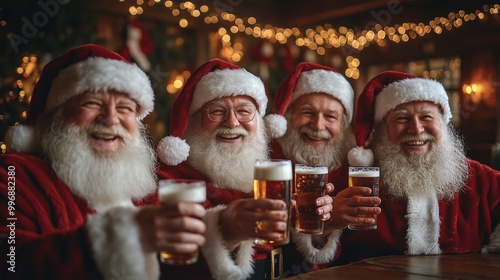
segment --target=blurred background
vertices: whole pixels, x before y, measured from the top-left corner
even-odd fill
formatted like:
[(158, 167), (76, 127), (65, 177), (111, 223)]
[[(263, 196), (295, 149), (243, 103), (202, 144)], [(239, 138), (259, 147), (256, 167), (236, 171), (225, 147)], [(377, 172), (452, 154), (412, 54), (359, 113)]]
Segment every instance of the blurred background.
[(152, 137), (157, 141), (169, 133), (169, 117), (171, 104), (194, 69), (209, 59), (218, 57), (236, 64), (259, 76), (264, 82), (271, 102), (278, 85), (297, 63), (305, 61), (330, 65), (346, 76), (358, 95), (369, 80), (379, 72), (390, 69), (407, 72), (422, 77), (436, 79), (443, 83), (447, 91), (454, 116), (452, 122), (464, 137), (468, 156), (496, 168), (500, 168), (500, 111), (498, 107), (500, 79), (500, 1), (414, 0), (352, 0), (348, 1), (250, 0), (175, 1), (153, 0), (3, 0), (0, 4), (0, 152), (5, 153), (4, 136), (8, 127), (24, 121), (33, 88), (45, 63), (70, 48), (84, 43), (96, 43), (118, 52), (139, 65), (150, 77), (156, 96), (155, 112), (146, 119)]

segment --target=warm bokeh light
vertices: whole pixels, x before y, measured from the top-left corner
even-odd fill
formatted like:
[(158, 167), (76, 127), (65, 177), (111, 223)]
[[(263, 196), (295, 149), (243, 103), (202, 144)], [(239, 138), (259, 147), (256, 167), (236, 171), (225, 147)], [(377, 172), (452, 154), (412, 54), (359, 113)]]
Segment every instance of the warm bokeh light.
[[(169, 0), (164, 2), (164, 6), (169, 9), (174, 17), (180, 16), (180, 9), (187, 10), (194, 19), (204, 13), (208, 14), (202, 19), (205, 24), (217, 24), (220, 20), (235, 23), (228, 30), (233, 34), (241, 33), (258, 38), (268, 39), (274, 43), (286, 44), (290, 40), (298, 47), (306, 47), (320, 55), (326, 54), (326, 48), (337, 48), (348, 46), (359, 51), (373, 44), (380, 47), (386, 47), (388, 42), (399, 43), (405, 43), (431, 33), (440, 35), (455, 28), (461, 28), (466, 22), (485, 19), (489, 15), (498, 15), (500, 8), (500, 4), (484, 5), (482, 10), (467, 12), (462, 10), (456, 11), (451, 11), (444, 15), (433, 18), (426, 22), (407, 22), (396, 24), (392, 26), (382, 26), (379, 22), (373, 26), (367, 26), (365, 30), (360, 30), (356, 28), (351, 29), (345, 26), (339, 26), (337, 29), (330, 24), (321, 25), (303, 30), (297, 27), (283, 28), (264, 23), (258, 22), (256, 17), (240, 18), (226, 10), (219, 14), (217, 8), (209, 5), (202, 5), (198, 7), (190, 1), (181, 2), (177, 4)], [(145, 0), (136, 0), (136, 6), (129, 6), (130, 15), (137, 15), (144, 12), (141, 6)], [(231, 43), (231, 38), (227, 33), (227, 29), (223, 34), (219, 28), (218, 37), (224, 46)], [(179, 20), (179, 24), (183, 29), (189, 26), (189, 20), (184, 18)], [(234, 55), (232, 52), (227, 59), (237, 61), (239, 55), (241, 60), (242, 54)], [(358, 72), (348, 68), (349, 77), (355, 78)], [(161, 0), (148, 0), (149, 5), (162, 2)], [(3, 20), (0, 25), (6, 25)], [(353, 69), (357, 70), (355, 65)]]
[(179, 24), (180, 27), (185, 28), (188, 26), (188, 21), (185, 19), (180, 19)]

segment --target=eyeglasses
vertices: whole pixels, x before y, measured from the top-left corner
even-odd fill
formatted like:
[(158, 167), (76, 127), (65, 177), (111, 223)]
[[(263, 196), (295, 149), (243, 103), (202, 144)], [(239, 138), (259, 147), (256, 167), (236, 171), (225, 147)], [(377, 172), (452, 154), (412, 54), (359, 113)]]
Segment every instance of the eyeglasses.
[[(244, 104), (237, 107), (232, 110), (239, 122), (244, 123), (252, 121), (254, 119), (256, 112), (256, 108), (251, 105)], [(228, 115), (228, 108), (222, 105), (214, 104), (209, 106), (209, 107), (205, 109), (207, 111), (208, 117), (211, 121), (219, 123), (225, 121)]]

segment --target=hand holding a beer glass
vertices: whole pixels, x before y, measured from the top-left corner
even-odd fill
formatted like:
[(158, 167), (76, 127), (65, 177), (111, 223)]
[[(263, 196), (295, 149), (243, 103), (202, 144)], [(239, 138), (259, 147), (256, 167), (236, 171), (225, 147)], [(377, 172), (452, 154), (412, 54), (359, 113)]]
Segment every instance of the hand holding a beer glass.
[(378, 167), (349, 167), (349, 187), (339, 192), (334, 198), (333, 206), (334, 210), (332, 216), (330, 225), (337, 229), (344, 229), (347, 227), (350, 229), (377, 229), (377, 216), (381, 211), (380, 205), (381, 201), (378, 196), (379, 188), (379, 172)]
[(283, 236), (283, 232), (287, 229), (288, 216), (286, 212), (287, 206), (285, 202), (277, 199), (257, 199), (249, 198), (235, 200), (229, 203), (225, 209), (221, 211), (219, 221), (219, 226), (225, 242), (226, 248), (231, 251), (235, 249), (241, 242), (251, 240), (261, 239), (276, 240)]
[[(158, 206), (150, 206), (144, 207), (137, 213), (136, 218), (139, 225), (141, 242), (143, 250), (147, 252), (160, 252), (160, 258), (162, 262), (169, 264), (183, 265), (193, 263), (197, 261), (199, 247), (205, 243), (205, 236), (206, 226), (202, 219), (206, 212), (205, 208), (199, 203), (205, 200), (205, 186), (203, 181), (196, 181), (197, 184), (202, 184), (202, 191), (195, 190), (200, 195), (196, 195), (191, 191), (186, 191), (186, 184), (190, 184), (194, 181), (190, 179), (188, 183), (184, 179), (182, 185), (174, 186), (173, 180), (162, 180), (160, 183), (160, 188), (159, 192), (161, 204)], [(162, 188), (169, 189), (165, 192), (162, 192)]]
[[(295, 183), (293, 195), (294, 197), (295, 219), (295, 231), (308, 234), (323, 234), (324, 222), (330, 219), (330, 212), (332, 209), (332, 198), (326, 194), (333, 192), (333, 184), (327, 182), (328, 176), (328, 167), (324, 166), (314, 166), (302, 164), (295, 164)], [(328, 229), (325, 233), (329, 233)]]

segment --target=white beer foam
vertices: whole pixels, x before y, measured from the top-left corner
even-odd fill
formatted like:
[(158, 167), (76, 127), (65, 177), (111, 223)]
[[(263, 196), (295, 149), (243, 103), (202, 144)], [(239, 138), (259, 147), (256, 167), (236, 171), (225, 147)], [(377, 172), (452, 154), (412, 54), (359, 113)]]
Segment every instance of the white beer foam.
[(349, 172), (349, 176), (354, 177), (379, 177), (379, 171), (356, 171), (352, 172)]
[(298, 166), (296, 165), (295, 173), (298, 174), (327, 174), (328, 172), (328, 168), (325, 166), (314, 166), (316, 167), (310, 166)]
[(290, 161), (263, 161), (256, 163), (254, 170), (254, 179), (275, 181), (279, 181), (292, 180), (293, 178), (291, 163)]
[(181, 183), (183, 182), (168, 183), (164, 181), (160, 181), (159, 194), (159, 200), (162, 201), (177, 202), (177, 201), (200, 202), (204, 202), (206, 199), (206, 189), (203, 183)]

